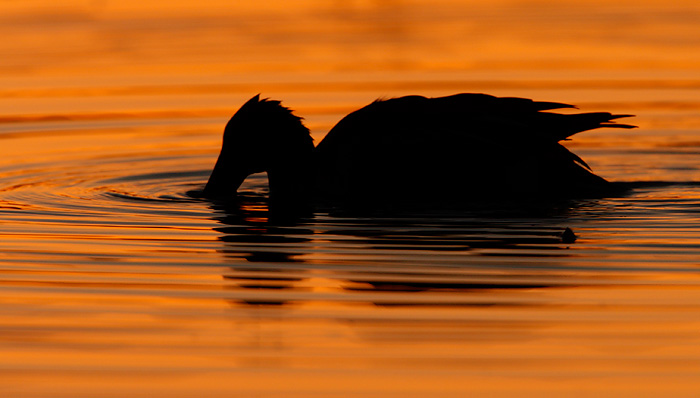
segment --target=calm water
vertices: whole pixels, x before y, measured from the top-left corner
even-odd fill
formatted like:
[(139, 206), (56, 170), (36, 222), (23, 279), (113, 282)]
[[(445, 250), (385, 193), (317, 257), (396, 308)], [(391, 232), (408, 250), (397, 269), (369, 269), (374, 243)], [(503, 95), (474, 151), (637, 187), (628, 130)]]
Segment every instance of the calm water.
[[(404, 1), (280, 2), (246, 5), (211, 0), (168, 2), (160, 6), (135, 1), (33, 1), (0, 3), (0, 71), (0, 394), (4, 397), (300, 397), (695, 396), (700, 389), (700, 26), (700, 5), (693, 1), (557, 2)], [(570, 202), (551, 210), (532, 204), (506, 211), (487, 209), (362, 217), (322, 212), (291, 223), (268, 218), (265, 175), (255, 175), (244, 183), (247, 198), (240, 208), (190, 200), (184, 193), (205, 183), (218, 152), (223, 126), (237, 107), (256, 93), (279, 99), (303, 116), (317, 141), (345, 114), (377, 98), (408, 94), (445, 95), (463, 91), (576, 103), (582, 110), (633, 113), (640, 130), (586, 132), (567, 144), (601, 175), (613, 181), (646, 182), (625, 197)], [(560, 234), (569, 226), (580, 238), (574, 243), (563, 243)]]

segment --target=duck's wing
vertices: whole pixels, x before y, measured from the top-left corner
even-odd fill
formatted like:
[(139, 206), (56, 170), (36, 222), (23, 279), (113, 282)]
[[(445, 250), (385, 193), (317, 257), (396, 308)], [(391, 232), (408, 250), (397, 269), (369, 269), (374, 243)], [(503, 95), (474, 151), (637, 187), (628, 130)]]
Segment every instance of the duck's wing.
[(518, 145), (529, 142), (537, 145), (543, 142), (557, 142), (566, 139), (579, 132), (606, 127), (630, 129), (636, 126), (616, 123), (616, 119), (628, 117), (633, 115), (618, 115), (605, 112), (561, 114), (547, 111), (562, 109), (575, 109), (575, 106), (563, 103), (535, 101), (530, 99), (509, 97), (496, 97), (484, 94), (468, 94), (464, 93), (445, 97), (429, 98), (418, 96), (410, 96), (378, 101), (348, 115), (335, 126), (318, 146), (319, 152), (333, 152), (347, 145), (353, 146), (383, 139), (417, 141), (429, 141), (446, 135), (467, 135), (478, 139), (503, 143), (507, 141)]
[(480, 94), (461, 94), (454, 96), (440, 98), (436, 101), (450, 103), (451, 117), (458, 117), (458, 109), (467, 103), (474, 104), (470, 109), (477, 112), (469, 112), (469, 120), (462, 130), (469, 129), (472, 134), (485, 135), (484, 139), (493, 143), (500, 142), (500, 147), (510, 146), (510, 150), (504, 150), (503, 155), (508, 156), (515, 162), (528, 152), (556, 160), (551, 162), (560, 166), (578, 165), (590, 171), (590, 167), (582, 158), (557, 143), (581, 132), (601, 128), (616, 128), (631, 129), (637, 126), (615, 122), (619, 119), (634, 116), (625, 114), (613, 114), (606, 112), (582, 113), (556, 113), (550, 111), (564, 109), (577, 109), (572, 105), (554, 102), (543, 102), (520, 98), (501, 98)]
[[(572, 105), (554, 102), (543, 102), (522, 98), (502, 98), (481, 94), (460, 94), (433, 99), (433, 114), (443, 115), (446, 124), (461, 127), (462, 130), (468, 129), (471, 134), (484, 134), (495, 135), (500, 140), (506, 138), (518, 143), (527, 142), (551, 141), (556, 142), (567, 139), (577, 133), (589, 130), (606, 127), (630, 129), (637, 126), (617, 123), (616, 119), (634, 116), (622, 114), (618, 115), (605, 112), (585, 113), (557, 113), (548, 111), (564, 109), (577, 109)], [(469, 129), (470, 125), (477, 129)]]
[(621, 115), (604, 112), (569, 114), (562, 114), (546, 112), (539, 112), (531, 117), (528, 133), (533, 133), (532, 129), (536, 129), (536, 134), (541, 138), (557, 142), (568, 139), (575, 134), (585, 131), (601, 128), (620, 128), (627, 129), (636, 128), (636, 126), (625, 124), (617, 123), (616, 119), (631, 117), (634, 115)]
[(358, 179), (374, 178), (375, 173), (382, 173), (397, 178), (408, 175), (423, 176), (446, 175), (442, 182), (452, 181), (457, 178), (472, 184), (492, 188), (502, 181), (512, 185), (517, 181), (538, 178), (537, 187), (560, 181), (573, 186), (577, 180), (605, 181), (589, 172), (590, 168), (582, 159), (558, 143), (579, 132), (604, 127), (631, 128), (635, 126), (616, 123), (617, 119), (629, 116), (602, 112), (594, 113), (557, 113), (553, 111), (576, 109), (572, 105), (554, 102), (543, 102), (520, 98), (501, 98), (483, 94), (458, 94), (453, 96), (434, 98), (413, 96), (377, 101), (346, 116), (329, 132), (316, 149), (317, 158), (326, 175), (349, 176)]

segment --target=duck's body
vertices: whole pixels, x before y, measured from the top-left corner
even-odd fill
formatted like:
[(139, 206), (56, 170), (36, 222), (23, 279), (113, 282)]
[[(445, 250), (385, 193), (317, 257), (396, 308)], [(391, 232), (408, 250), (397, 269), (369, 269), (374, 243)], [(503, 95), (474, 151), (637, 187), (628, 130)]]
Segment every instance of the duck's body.
[(236, 113), (226, 127), (222, 151), (203, 194), (210, 197), (232, 195), (247, 175), (255, 172), (268, 171), (271, 198), (283, 202), (306, 202), (313, 199), (336, 202), (369, 202), (377, 200), (419, 201), (441, 199), (452, 201), (478, 201), (504, 197), (514, 199), (533, 197), (578, 197), (604, 194), (610, 184), (591, 172), (585, 162), (558, 143), (578, 132), (603, 127), (630, 128), (634, 126), (614, 123), (614, 119), (627, 116), (607, 113), (560, 114), (543, 111), (574, 107), (570, 105), (517, 98), (499, 98), (482, 94), (460, 94), (441, 98), (410, 96), (375, 102), (348, 115), (339, 122), (314, 149), (307, 129), (299, 119), (277, 101), (251, 99)]

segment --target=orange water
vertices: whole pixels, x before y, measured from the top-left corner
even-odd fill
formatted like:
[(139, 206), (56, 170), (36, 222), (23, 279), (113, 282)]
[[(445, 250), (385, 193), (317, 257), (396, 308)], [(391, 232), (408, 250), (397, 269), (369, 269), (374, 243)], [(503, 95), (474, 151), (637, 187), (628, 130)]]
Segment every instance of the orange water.
[[(168, 1), (30, 1), (0, 3), (0, 214), (0, 397), (459, 397), (470, 396), (597, 397), (694, 397), (700, 389), (700, 56), (700, 6), (694, 1), (370, 1)], [(188, 199), (183, 192), (203, 185), (217, 156), (223, 125), (240, 104), (257, 93), (279, 99), (302, 115), (317, 141), (345, 114), (377, 98), (408, 94), (445, 95), (460, 92), (480, 92), (578, 104), (581, 110), (633, 113), (639, 130), (587, 132), (566, 144), (609, 180), (675, 182), (636, 190), (627, 197), (583, 201), (552, 211), (533, 210), (513, 215), (469, 213), (366, 218), (321, 213), (291, 225), (269, 220), (263, 200), (236, 210)], [(264, 175), (247, 180), (244, 190), (265, 195)], [(574, 244), (563, 244), (558, 235), (568, 226), (580, 237)]]

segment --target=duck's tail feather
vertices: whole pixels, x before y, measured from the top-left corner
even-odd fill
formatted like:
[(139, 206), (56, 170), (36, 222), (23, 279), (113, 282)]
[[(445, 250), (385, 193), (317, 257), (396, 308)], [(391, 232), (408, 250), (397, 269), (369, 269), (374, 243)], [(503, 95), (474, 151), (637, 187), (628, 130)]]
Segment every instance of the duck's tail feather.
[(621, 115), (611, 115), (610, 119), (606, 122), (601, 123), (599, 127), (614, 128), (621, 128), (628, 129), (637, 128), (638, 126), (627, 124), (622, 124), (618, 123), (612, 120), (622, 118), (634, 117), (636, 115), (627, 114), (623, 114)]
[(541, 111), (557, 109), (566, 109), (564, 108), (573, 109), (578, 109), (576, 106), (568, 104), (553, 102), (545, 102), (533, 101), (537, 108), (537, 109)]
[(550, 132), (557, 141), (565, 140), (577, 133), (600, 128), (619, 128), (628, 129), (635, 128), (638, 126), (616, 123), (616, 119), (631, 117), (635, 115), (617, 115), (605, 112), (596, 112), (592, 113), (585, 113), (565, 115), (559, 114), (549, 114), (561, 120), (553, 125), (554, 129)]
[(590, 171), (592, 171), (591, 167), (581, 158), (579, 156), (572, 152), (567, 150), (576, 163), (577, 163)]
[(493, 103), (497, 105), (499, 109), (509, 111), (515, 113), (537, 111), (542, 111), (558, 109), (576, 109), (577, 107), (573, 105), (563, 103), (535, 101), (530, 99), (514, 97), (495, 97), (482, 94), (479, 96), (482, 96), (491, 99)]

